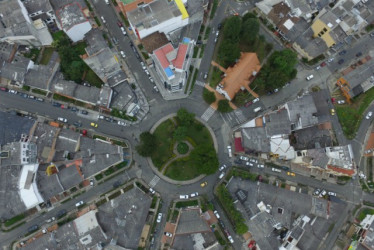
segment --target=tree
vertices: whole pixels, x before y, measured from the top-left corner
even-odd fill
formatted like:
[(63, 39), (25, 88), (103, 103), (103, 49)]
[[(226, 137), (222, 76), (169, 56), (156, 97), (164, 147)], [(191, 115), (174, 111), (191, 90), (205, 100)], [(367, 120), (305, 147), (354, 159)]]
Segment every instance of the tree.
[(178, 126), (175, 130), (173, 134), (173, 138), (177, 141), (182, 141), (186, 137), (188, 130), (188, 128), (184, 126)]
[(209, 91), (208, 89), (204, 88), (203, 93), (203, 98), (205, 101), (206, 102), (209, 104), (210, 104), (216, 101), (216, 97), (214, 93), (214, 92)]
[(218, 111), (224, 113), (233, 111), (232, 110), (232, 109), (230, 105), (229, 106), (229, 101), (225, 99), (226, 100), (220, 100), (218, 103)]
[(224, 65), (222, 66), (228, 66), (234, 63), (240, 56), (240, 50), (238, 44), (239, 43), (234, 43), (228, 40), (223, 40), (223, 41), (220, 46), (218, 52), (218, 56), (223, 63)]
[(82, 61), (74, 61), (69, 65), (69, 69), (66, 73), (66, 74), (70, 80), (72, 80), (78, 83), (80, 83), (82, 80), (82, 76), (84, 71), (86, 67), (85, 63)]
[(193, 123), (195, 115), (196, 114), (190, 113), (184, 108), (180, 108), (177, 113), (177, 117), (180, 122), (182, 126), (186, 126), (186, 127), (190, 126)]
[(270, 56), (269, 60), (270, 66), (278, 71), (280, 71), (289, 76), (290, 76), (294, 68), (294, 67), (297, 63), (297, 57), (296, 53), (289, 49), (285, 49), (281, 51), (276, 51)]
[(252, 44), (256, 41), (260, 26), (260, 25), (257, 18), (250, 18), (243, 22), (241, 33), (243, 41), (248, 43)]
[(239, 41), (239, 37), (240, 35), (242, 22), (240, 17), (238, 16), (232, 16), (226, 20), (223, 31), (225, 40), (228, 40), (232, 42), (232, 43), (236, 43)]
[(144, 157), (148, 157), (152, 155), (152, 154), (155, 150), (157, 145), (156, 138), (154, 135), (149, 132), (144, 132), (140, 134), (140, 145), (139, 143), (136, 147), (136, 149), (139, 154), (140, 155)]
[(249, 19), (255, 18), (256, 19), (257, 19), (257, 15), (255, 13), (250, 12), (246, 13), (242, 18), (242, 21), (243, 23)]
[(193, 163), (199, 170), (201, 174), (212, 174), (216, 172), (218, 168), (219, 163), (218, 160), (216, 153), (212, 145), (208, 144), (201, 144), (196, 146), (193, 150), (190, 155), (190, 158)]

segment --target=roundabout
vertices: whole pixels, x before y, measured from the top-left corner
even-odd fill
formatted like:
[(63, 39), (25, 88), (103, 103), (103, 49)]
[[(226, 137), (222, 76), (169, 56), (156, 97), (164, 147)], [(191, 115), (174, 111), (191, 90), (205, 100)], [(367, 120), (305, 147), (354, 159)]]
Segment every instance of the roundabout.
[(161, 178), (170, 183), (175, 184), (184, 185), (194, 183), (209, 175), (213, 174), (218, 170), (217, 145), (215, 136), (211, 128), (202, 121), (195, 117), (195, 115), (182, 108), (178, 112), (162, 118), (154, 124), (150, 131), (142, 134), (147, 134), (147, 138), (140, 136), (141, 140), (140, 145), (137, 149), (140, 154), (145, 150), (147, 154), (143, 154), (146, 158), (153, 171)]

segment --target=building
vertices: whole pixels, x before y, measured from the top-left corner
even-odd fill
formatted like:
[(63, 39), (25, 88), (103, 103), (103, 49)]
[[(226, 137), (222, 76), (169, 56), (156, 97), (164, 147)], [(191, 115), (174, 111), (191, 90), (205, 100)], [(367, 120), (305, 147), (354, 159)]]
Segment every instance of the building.
[(116, 0), (117, 3), (119, 8), (124, 15), (126, 15), (128, 11), (129, 12), (137, 8), (142, 5), (147, 4), (148, 4), (154, 0)]
[(0, 34), (0, 42), (7, 42), (11, 44), (15, 43), (20, 45), (33, 46), (39, 47), (40, 46), (51, 45), (53, 40), (47, 26), (41, 18), (34, 20), (30, 18), (31, 15), (36, 13), (28, 13), (27, 9), (22, 1), (6, 0), (0, 2), (1, 17)]
[(17, 57), (17, 60), (14, 60), (10, 62), (3, 62), (3, 63), (0, 74), (0, 80), (2, 84), (10, 86), (14, 86), (21, 87), (24, 85), (27, 72), (33, 67), (34, 67), (34, 62), (31, 60), (24, 57)]
[(253, 92), (249, 87), (249, 85), (254, 79), (257, 74), (261, 68), (261, 64), (256, 54), (257, 53), (241, 53), (241, 57), (235, 65), (225, 70), (222, 67), (219, 69), (224, 70), (225, 76), (220, 83), (216, 86), (216, 91), (224, 96), (229, 101), (233, 100), (237, 92), (243, 89), (247, 89), (249, 92)]
[(34, 21), (38, 20), (39, 19), (47, 25), (53, 24), (55, 22), (56, 18), (54, 11), (51, 4), (50, 4), (49, 0), (25, 0), (27, 1), (22, 1), (26, 9), (29, 14), (29, 17)]
[(127, 12), (128, 20), (132, 29), (135, 32), (139, 39), (142, 39), (147, 36), (155, 32), (165, 33), (166, 37), (171, 32), (181, 28), (187, 25), (189, 20), (189, 15), (186, 9), (182, 0), (156, 0), (146, 4), (141, 4), (135, 9)]
[(171, 43), (169, 43), (154, 51), (151, 56), (155, 65), (155, 69), (163, 84), (164, 88), (172, 92), (181, 91), (185, 85), (187, 81), (189, 72), (189, 67), (192, 57), (188, 56), (193, 54), (193, 40), (185, 37), (179, 45), (178, 48), (174, 48)]
[(57, 16), (60, 28), (64, 31), (73, 42), (76, 42), (84, 39), (85, 34), (89, 32), (92, 28), (91, 24), (84, 13), (81, 5), (77, 2), (73, 2), (64, 6), (57, 10)]

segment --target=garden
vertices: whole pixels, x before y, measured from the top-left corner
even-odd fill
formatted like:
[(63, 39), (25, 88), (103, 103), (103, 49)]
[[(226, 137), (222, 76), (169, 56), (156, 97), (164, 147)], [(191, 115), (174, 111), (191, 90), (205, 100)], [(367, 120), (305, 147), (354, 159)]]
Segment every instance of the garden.
[(180, 181), (192, 179), (198, 176), (212, 174), (218, 170), (218, 160), (211, 136), (208, 130), (205, 126), (195, 119), (193, 114), (182, 108), (178, 112), (176, 116), (166, 120), (159, 125), (152, 135), (150, 132), (145, 132), (140, 135), (140, 143), (136, 148), (139, 154), (145, 157), (150, 157), (153, 163), (158, 170), (169, 178)]

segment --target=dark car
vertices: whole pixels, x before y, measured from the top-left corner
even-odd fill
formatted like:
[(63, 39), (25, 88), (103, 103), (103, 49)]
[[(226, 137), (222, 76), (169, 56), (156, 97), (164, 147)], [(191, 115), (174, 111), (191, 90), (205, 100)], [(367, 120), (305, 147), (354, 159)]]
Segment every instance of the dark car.
[(344, 51), (339, 52), (339, 55), (345, 55), (347, 51), (346, 50), (342, 50)]
[(82, 123), (77, 121), (78, 122), (74, 122), (74, 125), (77, 127), (81, 127), (82, 125)]
[(28, 95), (26, 94), (22, 94), (23, 99), (24, 98), (28, 98)]
[(340, 66), (343, 62), (344, 64), (344, 59), (340, 59), (338, 62), (338, 63)]
[(57, 102), (53, 102), (53, 104), (52, 102), (53, 106), (57, 107), (61, 107), (61, 104)]
[(326, 66), (326, 62), (323, 62), (319, 65), (322, 67)]
[(38, 230), (39, 226), (37, 225), (32, 225), (34, 226), (30, 226), (28, 229), (29, 234), (30, 233), (35, 231)]
[(356, 55), (356, 57), (358, 57), (362, 56), (362, 52), (358, 52)]
[(202, 41), (201, 40), (197, 40), (196, 43), (198, 45), (202, 44)]
[(219, 31), (222, 27), (222, 24), (220, 22), (217, 27)]
[(374, 32), (370, 34), (370, 37), (374, 37)]
[(250, 101), (248, 102), (243, 106), (247, 107), (249, 106), (254, 102)]
[(86, 115), (89, 113), (85, 110), (83, 110), (82, 109), (81, 114)]
[(113, 122), (113, 119), (110, 117), (105, 117), (105, 120), (109, 122)]
[(116, 188), (118, 188), (121, 184), (121, 182), (119, 181), (117, 181), (113, 183), (113, 187)]
[(66, 209), (63, 209), (59, 211), (56, 215), (57, 218), (60, 218), (66, 215), (67, 212)]
[(280, 168), (284, 170), (285, 171), (291, 170), (288, 168), (290, 167), (284, 166), (280, 166)]
[(120, 27), (123, 27), (123, 24), (119, 21), (117, 21), (117, 25)]
[(72, 107), (71, 110), (71, 111), (75, 112), (79, 111), (76, 107)]

